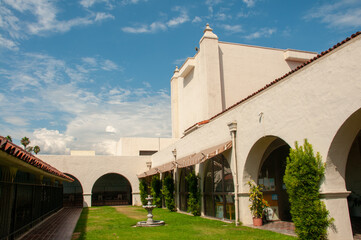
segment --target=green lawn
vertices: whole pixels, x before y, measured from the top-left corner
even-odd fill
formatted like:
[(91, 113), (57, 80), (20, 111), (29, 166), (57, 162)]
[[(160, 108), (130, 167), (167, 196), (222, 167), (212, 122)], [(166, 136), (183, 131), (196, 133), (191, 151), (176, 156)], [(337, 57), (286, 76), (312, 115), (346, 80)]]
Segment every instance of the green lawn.
[(268, 231), (255, 229), (241, 226), (237, 227), (233, 224), (215, 220), (211, 220), (199, 217), (195, 217), (179, 213), (171, 212), (165, 209), (154, 209), (153, 214), (155, 220), (164, 220), (167, 225), (159, 227), (133, 227), (137, 222), (146, 220), (146, 212), (142, 207), (123, 206), (119, 207), (98, 207), (84, 208), (78, 222), (73, 235), (73, 240), (78, 239), (130, 239), (134, 240), (139, 239), (145, 240), (152, 239), (188, 239), (186, 240), (195, 239), (252, 239), (272, 239), (283, 240), (296, 238)]

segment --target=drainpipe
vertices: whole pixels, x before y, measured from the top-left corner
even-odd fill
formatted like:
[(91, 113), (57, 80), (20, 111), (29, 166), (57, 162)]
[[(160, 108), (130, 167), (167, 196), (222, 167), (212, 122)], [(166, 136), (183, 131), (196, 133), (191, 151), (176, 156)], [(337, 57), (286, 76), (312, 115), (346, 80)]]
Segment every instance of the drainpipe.
[(232, 158), (234, 162), (234, 166), (235, 170), (234, 173), (235, 183), (235, 223), (237, 227), (239, 224), (239, 205), (238, 190), (239, 186), (238, 179), (238, 168), (237, 164), (236, 145), (236, 139), (237, 123), (238, 122), (234, 121), (228, 124), (228, 125), (232, 139)]
[(177, 159), (177, 151), (175, 147), (173, 151), (172, 152), (172, 153), (174, 157), (174, 161), (175, 167), (173, 174), (174, 172), (173, 178), (174, 178), (175, 194), (175, 203), (177, 211), (178, 209), (178, 184), (177, 180), (178, 170), (178, 165), (176, 161)]

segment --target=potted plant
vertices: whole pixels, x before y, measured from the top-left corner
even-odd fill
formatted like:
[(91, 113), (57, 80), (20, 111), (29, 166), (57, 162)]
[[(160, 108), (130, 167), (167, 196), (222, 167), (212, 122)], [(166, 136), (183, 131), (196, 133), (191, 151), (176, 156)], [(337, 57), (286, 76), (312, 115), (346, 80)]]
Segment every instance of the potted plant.
[(249, 181), (248, 184), (250, 189), (249, 190), (249, 201), (252, 203), (249, 205), (253, 218), (253, 225), (256, 226), (261, 226), (262, 224), (262, 219), (264, 211), (265, 208), (269, 206), (266, 200), (263, 199), (262, 187), (261, 185), (257, 185), (252, 182)]

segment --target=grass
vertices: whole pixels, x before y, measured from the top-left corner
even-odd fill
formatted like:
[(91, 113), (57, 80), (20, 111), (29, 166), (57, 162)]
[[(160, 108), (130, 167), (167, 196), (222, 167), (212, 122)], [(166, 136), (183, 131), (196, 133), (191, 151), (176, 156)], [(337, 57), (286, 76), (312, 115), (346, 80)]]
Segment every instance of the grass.
[(284, 235), (264, 230), (255, 229), (241, 226), (236, 227), (234, 224), (226, 223), (221, 221), (213, 220), (172, 212), (165, 209), (154, 209), (153, 214), (155, 220), (164, 220), (166, 225), (162, 227), (133, 227), (137, 222), (146, 220), (146, 211), (140, 207), (124, 206), (118, 207), (98, 207), (84, 208), (78, 222), (73, 235), (72, 240), (90, 239), (130, 239), (134, 240), (139, 239), (158, 239), (156, 240), (165, 239), (204, 239), (208, 240), (215, 239), (248, 239), (252, 240), (259, 239), (275, 239), (279, 240), (296, 239), (293, 237)]

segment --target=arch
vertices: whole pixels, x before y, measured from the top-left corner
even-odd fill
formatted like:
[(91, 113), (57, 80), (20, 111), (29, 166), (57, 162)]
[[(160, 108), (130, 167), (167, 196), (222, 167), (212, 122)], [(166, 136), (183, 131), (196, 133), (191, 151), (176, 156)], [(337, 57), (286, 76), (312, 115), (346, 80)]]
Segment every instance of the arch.
[(92, 188), (92, 206), (99, 206), (120, 205), (132, 205), (132, 187), (129, 180), (121, 174), (115, 173), (107, 173), (98, 178), (95, 182)]
[(83, 189), (82, 185), (78, 179), (74, 176), (68, 173), (64, 173), (68, 176), (74, 179), (74, 182), (68, 182), (64, 181), (63, 184), (63, 207), (83, 207), (83, 200), (84, 202), (83, 195)]
[(285, 186), (283, 182), (283, 178), (286, 166), (286, 159), (289, 154), (290, 146), (281, 138), (274, 136), (267, 136), (258, 140), (253, 146), (247, 157), (243, 177), (243, 182), (245, 185), (249, 181), (254, 181), (255, 183), (264, 185), (263, 193), (265, 199), (270, 205), (272, 215), (266, 216), (271, 220), (279, 220), (291, 221), (290, 206)]
[(279, 137), (273, 135), (269, 135), (261, 138), (254, 143), (252, 147), (247, 156), (243, 171), (242, 180), (244, 186), (247, 186), (247, 182), (250, 181), (258, 182), (258, 176), (260, 168), (262, 164), (272, 151), (278, 147), (285, 144), (290, 145), (286, 141)]
[[(327, 156), (324, 187), (323, 191), (328, 192), (341, 192), (351, 193), (348, 198), (343, 201), (339, 201), (343, 203), (338, 204), (337, 209), (343, 209), (346, 214), (338, 221), (351, 221), (351, 227), (353, 234), (361, 234), (359, 229), (361, 213), (360, 203), (361, 201), (361, 179), (360, 175), (361, 167), (361, 108), (360, 108), (349, 116), (344, 121), (337, 131), (330, 145)], [(347, 214), (347, 208), (349, 211)]]
[(348, 117), (342, 124), (335, 135), (331, 143), (327, 154), (326, 165), (325, 180), (323, 188), (328, 191), (346, 191), (346, 185), (345, 181), (347, 160), (352, 145), (358, 133), (361, 129), (361, 108), (355, 112)]

